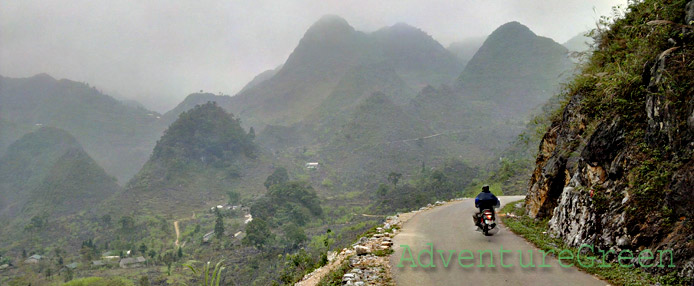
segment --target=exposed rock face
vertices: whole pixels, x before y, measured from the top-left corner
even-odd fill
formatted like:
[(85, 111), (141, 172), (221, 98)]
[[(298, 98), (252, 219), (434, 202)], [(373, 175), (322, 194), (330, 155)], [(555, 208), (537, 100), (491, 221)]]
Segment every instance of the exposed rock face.
[(604, 121), (598, 126), (596, 131), (590, 138), (586, 146), (582, 151), (581, 156), (587, 163), (593, 167), (598, 167), (600, 162), (609, 162), (623, 146), (624, 136), (624, 127), (621, 120), (618, 118), (611, 121)]
[(678, 47), (673, 47), (661, 53), (656, 60), (655, 64), (650, 69), (650, 79), (647, 86), (649, 93), (646, 103), (646, 111), (648, 118), (648, 127), (649, 139), (656, 140), (666, 136), (670, 143), (674, 141), (673, 126), (675, 119), (674, 109), (671, 102), (666, 99), (664, 94), (658, 92), (663, 80), (663, 74), (666, 73), (666, 61)]
[[(526, 199), (526, 211), (533, 218), (549, 218), (550, 233), (563, 239), (568, 245), (577, 247), (583, 244), (594, 245), (596, 249), (621, 251), (626, 248), (637, 253), (645, 249), (656, 250), (672, 250), (679, 275), (683, 277), (693, 277), (694, 271), (694, 173), (694, 92), (691, 84), (694, 73), (682, 57), (694, 55), (693, 49), (685, 44), (694, 32), (688, 28), (671, 28), (684, 31), (679, 40), (663, 39), (670, 47), (663, 45), (658, 48), (661, 52), (652, 58), (643, 67), (641, 86), (636, 88), (630, 103), (640, 106), (637, 112), (614, 111), (598, 113), (585, 107), (585, 102), (596, 96), (618, 96), (602, 93), (607, 89), (576, 90), (560, 117), (556, 118), (542, 139)], [(694, 20), (694, 0), (686, 6), (686, 21)], [(644, 181), (655, 182), (653, 189), (638, 183)], [(669, 271), (673, 269), (654, 268), (650, 271)], [(593, 78), (613, 75), (595, 74)], [(614, 94), (620, 91), (606, 90)]]
[[(564, 147), (566, 146), (577, 145), (580, 139), (579, 134), (581, 134), (585, 128), (585, 119), (583, 115), (579, 113), (577, 109), (582, 98), (579, 94), (573, 97), (567, 105), (562, 115), (562, 120), (554, 122), (547, 133), (543, 137), (536, 162), (538, 167), (535, 170), (531, 179), (531, 186), (526, 198), (526, 206), (531, 217), (544, 216), (550, 215), (556, 206), (563, 189), (570, 178), (567, 174), (566, 168), (569, 158), (569, 153), (557, 146)], [(568, 127), (568, 122), (577, 122), (574, 129)]]

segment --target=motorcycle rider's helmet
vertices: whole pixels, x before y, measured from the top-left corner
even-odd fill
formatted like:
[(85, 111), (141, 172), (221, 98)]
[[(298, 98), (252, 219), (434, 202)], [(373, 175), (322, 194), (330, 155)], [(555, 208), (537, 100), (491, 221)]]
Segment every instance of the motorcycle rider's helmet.
[(483, 185), (482, 190), (484, 192), (489, 192), (489, 185)]

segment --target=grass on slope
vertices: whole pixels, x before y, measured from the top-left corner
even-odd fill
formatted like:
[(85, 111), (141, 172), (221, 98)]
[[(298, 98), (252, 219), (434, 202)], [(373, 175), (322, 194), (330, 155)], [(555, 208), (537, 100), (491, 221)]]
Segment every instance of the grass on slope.
[[(516, 234), (521, 236), (533, 244), (538, 248), (547, 251), (553, 251), (557, 254), (563, 250), (569, 250), (573, 253), (579, 253), (577, 248), (567, 246), (560, 238), (553, 237), (549, 234), (548, 219), (532, 219), (526, 215), (524, 205), (516, 208), (516, 204), (524, 202), (520, 200), (505, 205), (502, 209), (500, 213), (507, 213), (516, 215), (516, 217), (500, 216), (503, 224)], [(606, 268), (594, 267), (585, 267), (575, 260), (574, 265), (583, 271), (597, 276), (613, 285), (686, 285), (684, 281), (678, 280), (674, 272), (667, 275), (660, 276), (645, 272), (637, 267), (626, 268), (618, 266), (614, 261), (611, 267)], [(587, 258), (581, 255), (581, 262), (585, 265), (589, 265), (591, 261)], [(594, 260), (596, 266), (601, 263), (599, 259)], [(596, 254), (598, 259), (601, 254)]]

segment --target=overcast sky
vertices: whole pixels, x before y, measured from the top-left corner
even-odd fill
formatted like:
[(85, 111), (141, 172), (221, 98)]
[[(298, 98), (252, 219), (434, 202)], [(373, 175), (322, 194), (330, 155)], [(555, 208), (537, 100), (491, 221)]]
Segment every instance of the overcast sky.
[(362, 0), (355, 1), (337, 0), (242, 0), (171, 0), (107, 1), (86, 0), (64, 1), (29, 0), (3, 0), (0, 6), (0, 76), (25, 77), (40, 73), (47, 73), (58, 79), (63, 78), (89, 83), (115, 97), (136, 99), (152, 110), (163, 112), (173, 107), (190, 93), (200, 90), (233, 95), (258, 73), (283, 63), (311, 24), (327, 13), (344, 17), (357, 30), (370, 31), (399, 22), (404, 22), (422, 29), (444, 45), (461, 39), (488, 35), (497, 27), (509, 21), (520, 21), (536, 33), (562, 43), (577, 34), (592, 28), (600, 15), (611, 15), (613, 5), (626, 5), (626, 0)]

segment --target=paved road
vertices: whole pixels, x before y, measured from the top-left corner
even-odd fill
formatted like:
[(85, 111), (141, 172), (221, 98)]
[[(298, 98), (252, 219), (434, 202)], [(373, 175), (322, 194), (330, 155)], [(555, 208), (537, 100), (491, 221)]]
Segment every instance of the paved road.
[[(391, 257), (391, 264), (397, 285), (601, 285), (606, 285), (607, 283), (574, 268), (561, 268), (556, 259), (547, 256), (545, 265), (552, 266), (545, 268), (532, 267), (522, 268), (519, 264), (519, 251), (523, 251), (523, 263), (528, 265), (530, 261), (529, 250), (533, 251), (533, 264), (539, 266), (542, 261), (542, 252), (503, 226), (495, 235), (487, 237), (476, 231), (471, 216), (474, 210), (473, 198), (434, 208), (417, 214), (404, 224), (402, 230), (394, 239), (394, 253)], [(412, 261), (403, 261), (404, 267), (397, 267), (401, 259), (410, 257), (401, 245), (408, 245), (416, 263), (418, 254), (423, 249), (432, 249), (427, 243), (433, 244), (435, 268), (411, 267)], [(465, 249), (471, 250), (474, 260), (462, 260), (464, 265), (473, 264), (471, 268), (463, 268), (458, 263), (458, 254)], [(480, 263), (478, 250), (493, 250), (493, 263), (496, 267), (490, 267), (489, 254), (483, 253), (483, 267), (478, 267)], [(501, 246), (512, 253), (504, 252), (504, 264), (513, 266), (506, 268), (501, 267), (499, 250)], [(502, 204), (522, 199), (522, 196), (500, 197)], [(420, 262), (424, 265), (431, 261), (429, 253), (423, 253)], [(444, 258), (449, 261), (448, 267), (444, 267), (441, 256), (436, 250), (442, 250)], [(463, 257), (468, 257), (471, 253), (463, 252)], [(450, 250), (455, 250), (449, 260)]]

